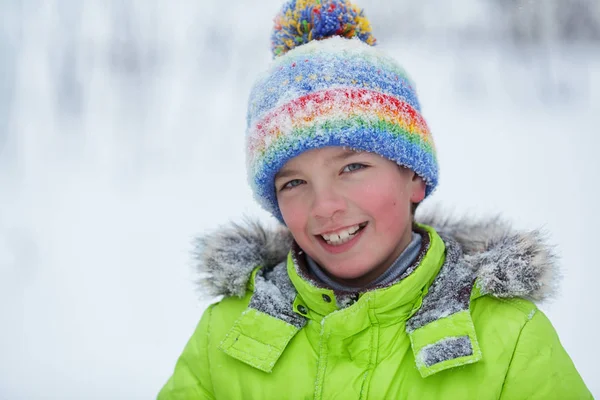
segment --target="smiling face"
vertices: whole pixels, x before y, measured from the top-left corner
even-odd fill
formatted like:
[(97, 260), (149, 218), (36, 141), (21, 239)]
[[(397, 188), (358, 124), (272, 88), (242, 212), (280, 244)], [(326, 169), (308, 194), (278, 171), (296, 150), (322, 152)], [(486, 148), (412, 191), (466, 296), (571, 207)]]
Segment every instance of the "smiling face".
[(393, 162), (373, 153), (352, 151), (341, 147), (327, 147), (307, 151), (287, 162), (275, 177), (278, 204), (286, 224), (298, 245), (334, 279), (347, 285), (360, 287), (369, 283), (385, 272), (411, 241), (412, 223), (411, 204), (421, 202), (425, 196), (425, 182), (412, 171), (401, 167)]

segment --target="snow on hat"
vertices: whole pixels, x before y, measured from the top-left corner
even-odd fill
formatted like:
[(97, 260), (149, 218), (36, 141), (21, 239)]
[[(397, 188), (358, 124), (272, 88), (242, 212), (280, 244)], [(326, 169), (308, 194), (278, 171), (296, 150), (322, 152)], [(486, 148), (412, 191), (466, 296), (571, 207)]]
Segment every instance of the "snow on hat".
[(251, 92), (248, 107), (246, 141), (248, 179), (257, 202), (283, 223), (283, 218), (277, 202), (274, 181), (275, 175), (289, 160), (308, 150), (330, 146), (339, 146), (376, 153), (412, 170), (425, 180), (427, 197), (432, 193), (438, 182), (438, 166), (433, 138), (423, 117), (413, 84), (402, 67), (393, 59), (374, 47), (376, 40), (372, 35), (370, 25), (362, 11), (346, 0), (292, 0), (285, 3), (280, 13), (276, 16), (272, 40), (272, 51), (275, 58), (269, 68), (256, 82)]

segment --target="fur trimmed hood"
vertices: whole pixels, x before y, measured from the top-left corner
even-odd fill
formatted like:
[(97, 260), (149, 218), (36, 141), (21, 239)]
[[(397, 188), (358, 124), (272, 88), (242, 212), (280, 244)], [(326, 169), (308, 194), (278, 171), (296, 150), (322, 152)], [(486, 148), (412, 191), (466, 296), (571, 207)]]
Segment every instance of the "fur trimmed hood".
[[(461, 251), (459, 262), (468, 265), (477, 279), (480, 292), (498, 297), (521, 297), (540, 302), (553, 296), (557, 288), (558, 272), (556, 256), (540, 231), (516, 231), (506, 222), (497, 217), (477, 220), (444, 217), (434, 212), (416, 217), (418, 223), (432, 226), (441, 236), (457, 243)], [(247, 221), (242, 225), (232, 224), (197, 239), (195, 249), (196, 267), (201, 276), (199, 283), (203, 292), (213, 296), (244, 296), (250, 276), (256, 266), (273, 267), (285, 260), (292, 242), (291, 235), (286, 227), (273, 228), (267, 227), (256, 221)]]

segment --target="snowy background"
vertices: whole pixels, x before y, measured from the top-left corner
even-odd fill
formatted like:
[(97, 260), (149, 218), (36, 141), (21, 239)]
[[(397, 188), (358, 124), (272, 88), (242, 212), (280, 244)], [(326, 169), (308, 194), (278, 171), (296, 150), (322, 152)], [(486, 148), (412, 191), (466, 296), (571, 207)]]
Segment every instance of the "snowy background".
[[(271, 21), (282, 1), (277, 0), (245, 1), (91, 0), (4, 0), (0, 4), (0, 399), (152, 399), (171, 373), (176, 360), (209, 300), (198, 300), (190, 254), (192, 236), (248, 214), (275, 223), (254, 204), (245, 180), (243, 143), (246, 100), (253, 78), (268, 65)], [(549, 314), (563, 342), (594, 395), (600, 397), (597, 333), (599, 329), (598, 200), (600, 101), (600, 0), (573, 0), (439, 0), (407, 1), (361, 0), (380, 44), (404, 65), (416, 82), (424, 112), (436, 139), (441, 167), (441, 186), (428, 205), (442, 204), (457, 214), (484, 215), (501, 212), (519, 228), (545, 227), (562, 257), (564, 278), (560, 297), (541, 308)]]

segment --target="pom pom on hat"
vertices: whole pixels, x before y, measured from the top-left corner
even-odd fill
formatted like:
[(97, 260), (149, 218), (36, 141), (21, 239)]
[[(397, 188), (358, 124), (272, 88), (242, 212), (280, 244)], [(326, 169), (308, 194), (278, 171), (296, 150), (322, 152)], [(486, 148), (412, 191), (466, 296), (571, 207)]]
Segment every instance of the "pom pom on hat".
[(335, 36), (350, 38), (357, 37), (364, 42), (370, 45), (375, 45), (376, 40), (372, 34), (370, 24), (363, 11), (348, 0), (290, 0), (284, 4), (280, 12), (275, 18), (275, 24), (272, 36), (272, 52), (275, 58), (296, 47), (314, 40), (320, 40)]

